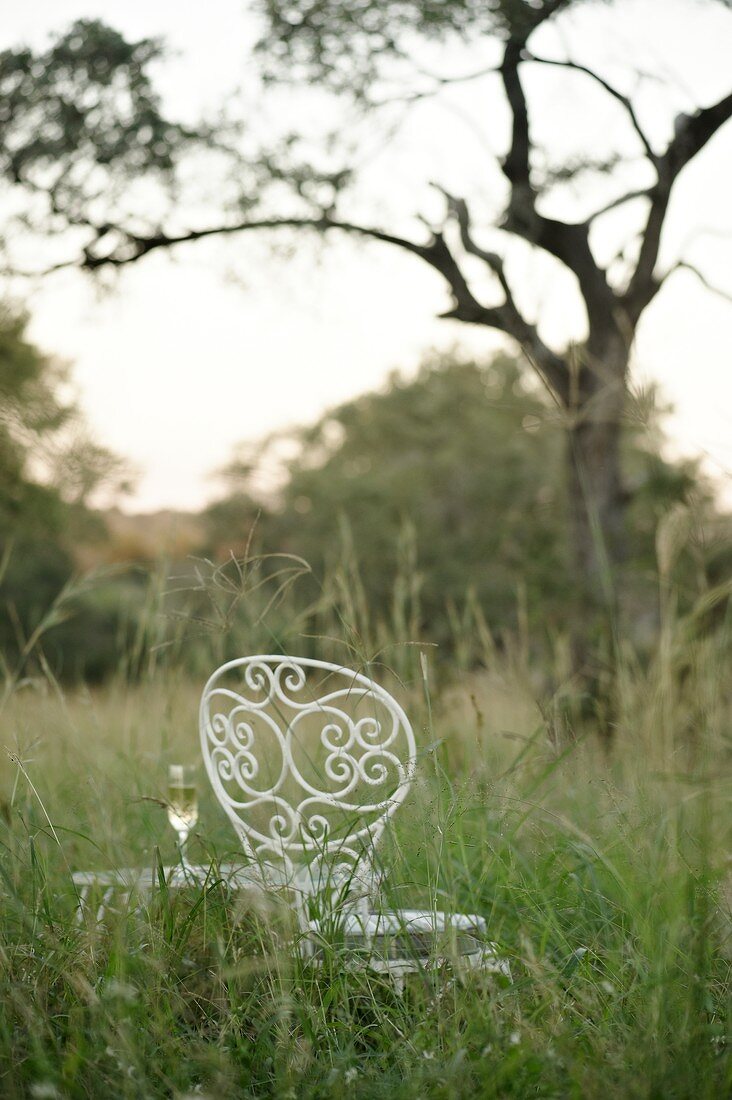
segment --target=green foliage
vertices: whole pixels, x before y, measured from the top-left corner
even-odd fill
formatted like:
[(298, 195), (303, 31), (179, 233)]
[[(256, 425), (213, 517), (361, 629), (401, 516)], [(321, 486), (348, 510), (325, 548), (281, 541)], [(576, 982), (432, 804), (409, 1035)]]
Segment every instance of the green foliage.
[(119, 32), (97, 20), (79, 20), (42, 52), (24, 46), (0, 52), (0, 173), (14, 194), (14, 207), (21, 206), (23, 226), (38, 225), (47, 232), (91, 230), (95, 240), (116, 239), (114, 201), (140, 177), (169, 180), (180, 152), (200, 142), (204, 134), (173, 121), (164, 114), (149, 69), (162, 55), (161, 43), (151, 40), (127, 41)]
[(256, 0), (266, 26), (258, 47), (264, 59), (265, 71), (284, 79), (307, 77), (325, 81), (344, 90), (363, 92), (385, 66), (410, 54), (419, 38), (438, 43), (495, 36), (525, 38), (539, 25), (554, 14), (577, 4), (580, 0), (494, 0), (487, 3), (474, 0), (390, 0), (376, 2), (344, 0), (326, 4), (311, 0)]
[(6, 534), (11, 523), (15, 531), (49, 534), (60, 530), (76, 511), (80, 518), (89, 496), (102, 486), (121, 488), (126, 484), (126, 465), (114, 454), (91, 439), (77, 404), (62, 394), (68, 382), (66, 367), (37, 348), (27, 337), (28, 316), (20, 310), (3, 307), (0, 314), (0, 534)]
[(168, 132), (145, 68), (161, 54), (160, 44), (149, 40), (129, 43), (116, 31), (97, 21), (78, 21), (43, 54), (33, 54), (29, 48), (9, 49), (0, 54), (0, 118), (4, 124), (3, 169), (21, 182), (34, 179), (34, 172), (64, 169), (68, 172), (83, 160), (91, 159), (101, 166), (113, 164), (128, 175), (145, 168), (170, 169), (173, 144), (182, 135), (179, 127)]
[(60, 500), (52, 488), (31, 476), (30, 467), (42, 457), (50, 458), (49, 443), (69, 422), (73, 410), (58, 397), (58, 385), (64, 379), (59, 365), (42, 354), (26, 338), (27, 316), (5, 308), (0, 313), (0, 532), (7, 533), (9, 525), (18, 523), (25, 529), (50, 531), (58, 528), (60, 521)]
[[(0, 573), (0, 657), (14, 677), (24, 671), (26, 643), (48, 616), (74, 572), (72, 545), (82, 534), (88, 537), (95, 532), (95, 520), (85, 505), (90, 493), (103, 486), (114, 488), (123, 483), (125, 468), (119, 458), (90, 439), (76, 405), (62, 395), (67, 376), (64, 367), (40, 351), (27, 337), (27, 315), (7, 307), (0, 312), (0, 555), (4, 561)], [(88, 589), (73, 608), (67, 604), (61, 617), (53, 616), (54, 644), (48, 654), (55, 672), (85, 673), (95, 678), (111, 667), (119, 616), (103, 610)], [(68, 617), (74, 609), (79, 617), (74, 623)]]
[(560, 472), (562, 437), (541, 397), (524, 386), (515, 361), (500, 358), (484, 369), (469, 361), (428, 362), (413, 381), (393, 379), (387, 391), (363, 397), (334, 411), (302, 437), (303, 451), (291, 465), (283, 502), (284, 521), (275, 530), (279, 541), (314, 564), (331, 564), (339, 546), (339, 527), (347, 524), (370, 606), (386, 614), (401, 555), (411, 553), (422, 580), (421, 601), (431, 640), (445, 640), (445, 607), (463, 602), (467, 590), (473, 588), (491, 624), (507, 625), (514, 616), (517, 585), (526, 582), (533, 606), (551, 599), (564, 576), (560, 531), (562, 509)]
[[(567, 539), (563, 460), (566, 437), (563, 418), (538, 387), (529, 387), (516, 360), (501, 355), (486, 365), (454, 355), (429, 359), (414, 378), (393, 377), (387, 387), (329, 411), (315, 426), (267, 442), (261, 455), (248, 454), (228, 470), (236, 491), (209, 509), (210, 547), (220, 556), (241, 550), (252, 527), (259, 462), (268, 467), (287, 443), (290, 457), (284, 460), (284, 485), (259, 519), (256, 542), (267, 550), (283, 550), (305, 558), (319, 577), (355, 567), (350, 583), (374, 618), (396, 623), (399, 583), (411, 608), (402, 619), (404, 633), (444, 644), (455, 636), (455, 618), (468, 603), (477, 606), (495, 633), (516, 633), (518, 616), (526, 614), (537, 642), (566, 621), (566, 607), (573, 586)], [(627, 421), (624, 457), (632, 495), (627, 576), (632, 580), (638, 618), (656, 607), (654, 536), (658, 520), (674, 503), (705, 492), (694, 464), (667, 462), (660, 453), (662, 438), (651, 406), (641, 423)]]

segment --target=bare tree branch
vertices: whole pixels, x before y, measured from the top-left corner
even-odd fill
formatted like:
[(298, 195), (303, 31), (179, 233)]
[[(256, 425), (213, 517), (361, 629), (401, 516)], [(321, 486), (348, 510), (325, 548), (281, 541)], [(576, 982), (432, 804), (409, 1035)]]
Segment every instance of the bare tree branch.
[(449, 213), (455, 217), (460, 233), (461, 242), (465, 252), (483, 260), (496, 276), (502, 287), (506, 300), (513, 302), (513, 296), (505, 275), (503, 258), (496, 253), (485, 250), (478, 246), (471, 234), (471, 220), (465, 199), (454, 196), (437, 184), (432, 185), (443, 195), (447, 203)]
[[(336, 230), (393, 245), (424, 260), (446, 280), (453, 298), (453, 306), (440, 316), (496, 329), (513, 338), (542, 364), (542, 369), (558, 388), (561, 383), (561, 361), (540, 339), (534, 327), (521, 317), (512, 300), (502, 306), (490, 307), (479, 302), (472, 292), (466, 279), (441, 232), (432, 230), (431, 240), (425, 243), (416, 242), (380, 229), (322, 216), (317, 218), (265, 218), (189, 231), (176, 235), (162, 232), (146, 237), (141, 236), (117, 226), (105, 226), (84, 250), (82, 259), (76, 258), (53, 265), (43, 271), (21, 273), (29, 276), (40, 275), (70, 267), (96, 271), (106, 267), (118, 269), (133, 263), (149, 253), (208, 238), (226, 236), (250, 231), (295, 228), (324, 232)], [(111, 252), (100, 254), (94, 251), (95, 245), (109, 233), (116, 233), (122, 240)]]
[(568, 60), (559, 60), (539, 57), (527, 51), (524, 51), (524, 59), (533, 63), (569, 69), (587, 75), (596, 82), (625, 108), (633, 128), (639, 138), (648, 157), (652, 163), (656, 164), (657, 156), (640, 124), (633, 105), (629, 98), (613, 86), (596, 72), (587, 66)]
[[(433, 243), (421, 244), (376, 228), (330, 219), (324, 216), (307, 218), (263, 218), (187, 231), (179, 234), (168, 234), (162, 231), (148, 236), (141, 235), (117, 225), (100, 226), (80, 258), (76, 257), (27, 274), (32, 277), (72, 267), (93, 271), (106, 267), (119, 268), (126, 266), (155, 251), (209, 238), (226, 236), (253, 230), (296, 228), (321, 231), (337, 229), (396, 245), (430, 262), (435, 249)], [(117, 234), (122, 241), (108, 253), (99, 253), (96, 249), (101, 240), (111, 234)], [(16, 269), (10, 269), (13, 274), (24, 274)]]
[(381, 98), (368, 101), (369, 109), (396, 104), (412, 104), (438, 95), (444, 88), (458, 84), (469, 83), (483, 78), (488, 75), (497, 74), (500, 70), (497, 66), (491, 65), (469, 73), (452, 76), (441, 76), (418, 67), (416, 72), (433, 82), (434, 86), (416, 91), (393, 96), (387, 95)]
[(696, 111), (692, 114), (682, 114), (677, 117), (674, 129), (674, 136), (663, 156), (663, 160), (671, 178), (675, 179), (686, 164), (703, 148), (719, 129), (732, 115), (732, 91), (716, 103)]
[(512, 39), (507, 44), (501, 69), (504, 87), (512, 115), (512, 132), (510, 149), (500, 165), (512, 188), (502, 228), (540, 247), (560, 260), (577, 278), (591, 324), (612, 325), (615, 305), (615, 297), (604, 272), (596, 262), (589, 245), (589, 223), (566, 223), (543, 216), (536, 209), (537, 193), (532, 185), (530, 159), (531, 144), (527, 103), (519, 74), (519, 66), (524, 56), (525, 41)]
[(673, 186), (682, 170), (703, 148), (732, 115), (732, 92), (716, 103), (691, 114), (681, 114), (676, 120), (674, 136), (663, 155), (657, 159), (658, 183), (651, 189), (649, 210), (636, 266), (622, 300), (630, 322), (633, 327), (660, 287), (660, 282), (654, 273), (659, 254), (662, 232)]
[(496, 253), (481, 248), (472, 236), (469, 210), (465, 199), (453, 196), (442, 188), (438, 187), (448, 203), (448, 210), (456, 219), (460, 234), (461, 243), (466, 253), (482, 260), (496, 277), (504, 293), (504, 303), (490, 310), (484, 309), (482, 316), (475, 319), (477, 323), (497, 328), (509, 335), (522, 347), (532, 365), (541, 373), (543, 379), (552, 386), (555, 394), (563, 397), (567, 391), (567, 373), (561, 360), (542, 340), (535, 325), (528, 321), (518, 308), (506, 275), (503, 258)]
[(685, 260), (679, 260), (662, 276), (658, 280), (659, 288), (664, 285), (669, 278), (676, 272), (680, 270), (685, 270), (693, 274), (702, 284), (707, 290), (729, 303), (732, 303), (732, 292), (729, 292), (711, 283), (703, 273), (696, 266)]
[[(60, 262), (42, 270), (24, 272), (12, 268), (6, 273), (36, 277), (72, 267), (94, 272), (104, 268), (120, 269), (155, 251), (210, 238), (228, 236), (255, 230), (306, 229), (322, 232), (336, 230), (393, 245), (425, 261), (445, 278), (453, 297), (454, 307), (444, 315), (495, 327), (513, 336), (500, 310), (493, 310), (481, 304), (474, 296), (467, 281), (441, 232), (433, 230), (430, 241), (420, 243), (371, 226), (357, 224), (324, 215), (316, 217), (263, 218), (187, 231), (179, 234), (168, 234), (162, 231), (145, 237), (119, 226), (107, 225), (95, 228), (94, 237), (82, 251), (82, 256)], [(100, 253), (96, 247), (111, 234), (121, 239), (110, 251)]]
[(626, 193), (609, 202), (588, 216), (586, 223), (591, 224), (604, 215), (638, 198), (650, 198), (652, 193), (652, 188), (641, 188)]

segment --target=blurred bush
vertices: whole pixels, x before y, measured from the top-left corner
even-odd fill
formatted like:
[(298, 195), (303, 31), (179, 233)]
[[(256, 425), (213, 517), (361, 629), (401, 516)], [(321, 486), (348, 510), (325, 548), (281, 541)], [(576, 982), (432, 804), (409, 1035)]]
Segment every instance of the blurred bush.
[(108, 674), (118, 661), (122, 619), (119, 592), (106, 586), (74, 585), (74, 551), (80, 542), (104, 538), (105, 528), (88, 506), (89, 497), (102, 487), (123, 488), (127, 477), (123, 461), (90, 438), (77, 404), (64, 396), (68, 375), (65, 366), (42, 352), (27, 338), (28, 317), (21, 309), (7, 306), (0, 308), (0, 600), (0, 654), (7, 675), (17, 679), (33, 671), (44, 661), (51, 674), (97, 680)]
[[(400, 636), (422, 637), (451, 648), (467, 617), (483, 616), (497, 642), (523, 628), (537, 644), (565, 627), (573, 578), (569, 555), (562, 452), (566, 442), (564, 415), (514, 358), (502, 354), (483, 364), (455, 353), (430, 357), (413, 378), (394, 375), (383, 390), (362, 396), (328, 412), (316, 425), (268, 438), (259, 450), (244, 448), (225, 472), (231, 490), (207, 510), (208, 552), (216, 559), (245, 546), (258, 512), (257, 545), (265, 551), (285, 551), (305, 558), (319, 577), (347, 570), (352, 598), (358, 589), (371, 617), (393, 625)], [(706, 523), (713, 517), (712, 496), (695, 462), (665, 459), (662, 414), (653, 391), (637, 395), (628, 412), (623, 445), (630, 520), (621, 594), (636, 624), (657, 618), (658, 589), (655, 562), (655, 531), (659, 518), (681, 501)], [(687, 575), (706, 566), (704, 561), (684, 561)], [(262, 492), (266, 469), (271, 488)], [(273, 489), (273, 465), (280, 465)]]

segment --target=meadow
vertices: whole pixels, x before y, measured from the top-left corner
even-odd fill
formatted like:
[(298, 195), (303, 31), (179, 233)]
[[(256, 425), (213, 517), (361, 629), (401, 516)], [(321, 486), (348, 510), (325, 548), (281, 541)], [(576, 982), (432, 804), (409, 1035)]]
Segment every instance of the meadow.
[[(202, 22), (194, 5), (29, 2), (5, 18), (0, 63), (0, 758), (0, 1100), (529, 1100), (721, 1100), (732, 1095), (730, 1000), (732, 953), (732, 525), (723, 424), (729, 275), (720, 253), (730, 220), (720, 156), (732, 113), (722, 4), (560, 0), (262, 0), (209, 4)], [(412, 720), (418, 743), (417, 777), (378, 851), (386, 906), (479, 914), (512, 974), (433, 965), (408, 976), (401, 991), (332, 936), (314, 967), (304, 960), (291, 907), (227, 889), (220, 867), (244, 855), (201, 767), (197, 701), (210, 673), (231, 657), (266, 653), (317, 658), (368, 673), (392, 692)], [(172, 890), (163, 871), (179, 859), (166, 801), (170, 765), (197, 765), (201, 801), (188, 857), (211, 868), (205, 882)], [(73, 873), (116, 868), (150, 870), (152, 895), (81, 910)], [(377, 723), (359, 726), (359, 774), (370, 797), (397, 762)], [(347, 774), (336, 717), (305, 765)], [(327, 835), (323, 793), (304, 782), (310, 834)]]
[(197, 760), (197, 699), (204, 677), (178, 665), (146, 666), (133, 682), (123, 674), (104, 687), (63, 689), (49, 673), (8, 683), (3, 713), (0, 963), (0, 1091), (4, 1097), (487, 1097), (723, 1097), (732, 1089), (728, 1040), (730, 959), (729, 768), (731, 707), (727, 674), (728, 627), (694, 639), (674, 623), (643, 665), (626, 654), (621, 665), (617, 734), (610, 757), (589, 731), (569, 737), (561, 705), (538, 705), (532, 675), (522, 650), (485, 653), (477, 671), (456, 661), (446, 670), (421, 663), (416, 647), (399, 649), (400, 676), (382, 677), (408, 709), (420, 743), (419, 777), (382, 850), (389, 904), (444, 906), (481, 914), (512, 966), (512, 985), (489, 975), (417, 975), (399, 998), (386, 979), (354, 971), (336, 950), (316, 972), (293, 956), (285, 914), (256, 911), (243, 896), (227, 897), (215, 876), (216, 861), (236, 855), (236, 839), (201, 775), (201, 811), (190, 858), (215, 861), (207, 886), (175, 893), (160, 889), (148, 905), (79, 926), (70, 874), (74, 869), (170, 864), (176, 851), (163, 804), (167, 764)]

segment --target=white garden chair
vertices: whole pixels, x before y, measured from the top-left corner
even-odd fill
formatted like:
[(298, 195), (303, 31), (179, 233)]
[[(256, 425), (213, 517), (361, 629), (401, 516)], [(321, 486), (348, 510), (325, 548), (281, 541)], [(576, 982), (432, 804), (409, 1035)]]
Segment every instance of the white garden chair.
[(204, 688), (200, 709), (200, 735), (204, 762), (215, 793), (241, 841), (247, 861), (245, 885), (256, 882), (262, 890), (284, 892), (293, 900), (303, 953), (317, 965), (323, 958), (322, 946), (335, 930), (349, 957), (370, 968), (388, 973), (400, 989), (406, 973), (436, 965), (479, 967), (511, 977), (507, 961), (498, 955), (496, 945), (485, 941), (486, 922), (479, 916), (430, 910), (386, 909), (382, 903), (380, 878), (374, 862), (375, 848), (393, 814), (404, 800), (415, 774), (417, 755), (414, 733), (403, 709), (390, 694), (364, 674), (316, 659), (260, 654), (229, 661), (214, 672)]

